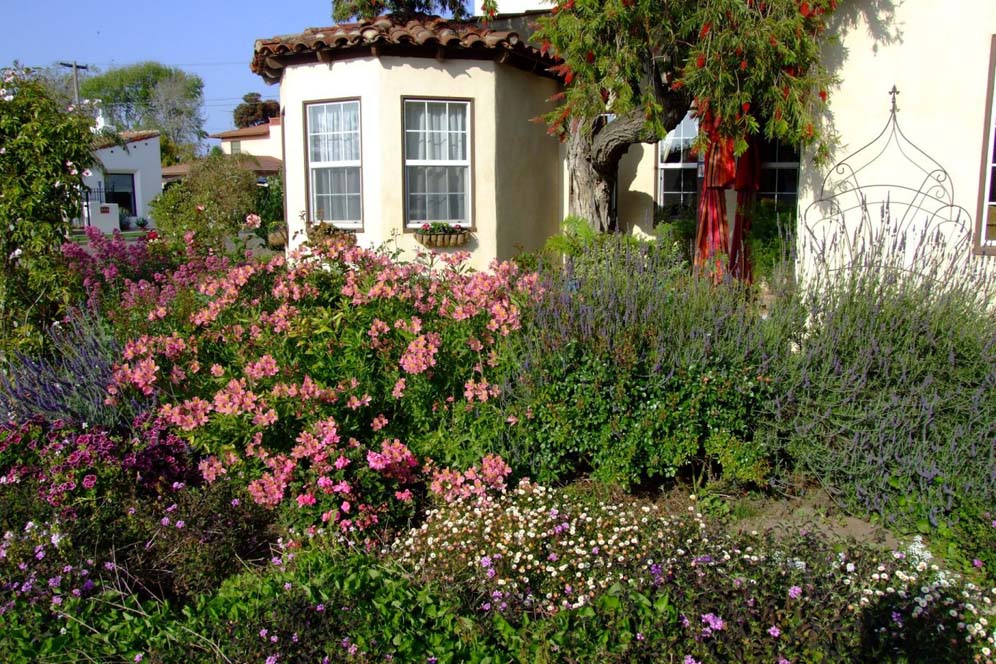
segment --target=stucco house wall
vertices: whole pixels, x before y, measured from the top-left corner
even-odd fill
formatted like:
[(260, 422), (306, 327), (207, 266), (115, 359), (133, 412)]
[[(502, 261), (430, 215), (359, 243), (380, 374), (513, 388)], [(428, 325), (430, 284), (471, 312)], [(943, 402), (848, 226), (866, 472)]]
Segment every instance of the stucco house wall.
[(280, 118), (270, 118), (269, 124), (237, 130), (222, 132), (212, 136), (221, 139), (220, 148), (223, 153), (229, 155), (233, 153), (233, 143), (237, 142), (241, 153), (282, 159), (282, 127)]
[(472, 251), (474, 267), (484, 267), (497, 255), (496, 239), (495, 156), (496, 119), (495, 114), (495, 62), (452, 60), (440, 63), (433, 60), (390, 56), (368, 56), (327, 64), (301, 65), (287, 68), (281, 86), (281, 105), (284, 110), (285, 144), (285, 191), (291, 248), (304, 239), (305, 218), (309, 215), (305, 106), (307, 102), (359, 99), (361, 130), (362, 227), (357, 233), (357, 242), (364, 246), (378, 246), (390, 241), (406, 252), (412, 253), (423, 248), (415, 241), (413, 229), (405, 228), (402, 137), (403, 98), (471, 99), (472, 147), (471, 167), (473, 236), (465, 248)]
[(104, 173), (114, 173), (131, 174), (134, 178), (136, 209), (131, 211), (133, 216), (150, 218), (149, 204), (162, 190), (162, 172), (160, 158), (160, 140), (158, 134), (151, 135), (137, 140), (130, 140), (127, 132), (122, 135), (127, 142), (123, 145), (115, 145), (95, 150), (96, 162), (89, 175), (83, 178), (85, 185), (94, 191), (103, 187)]
[(539, 250), (548, 238), (557, 233), (563, 216), (557, 194), (562, 189), (559, 141), (547, 134), (546, 125), (537, 119), (553, 108), (553, 104), (547, 100), (558, 91), (558, 85), (555, 81), (512, 68), (498, 65), (496, 69), (497, 78), (496, 97), (496, 183), (497, 259), (507, 259), (523, 251)]
[[(940, 3), (933, 0), (905, 0), (901, 3), (883, 3), (876, 0), (858, 0), (841, 4), (830, 28), (840, 35), (840, 44), (827, 47), (823, 59), (842, 82), (830, 96), (829, 117), (840, 138), (832, 162), (843, 159), (874, 139), (889, 120), (891, 87), (897, 86), (897, 120), (904, 135), (946, 170), (955, 202), (971, 216), (971, 232), (979, 222), (984, 129), (989, 120), (986, 96), (992, 77), (991, 51), (996, 28), (996, 4), (990, 0), (960, 0), (956, 3)], [(831, 165), (816, 168), (805, 154), (800, 169), (800, 243), (810, 228), (821, 235), (826, 227), (818, 221), (826, 215), (826, 206), (808, 207), (819, 196), (823, 180)], [(890, 148), (859, 176), (862, 186), (869, 183), (903, 184), (917, 189), (925, 174), (898, 152)], [(800, 244), (802, 271), (811, 270), (815, 255)], [(966, 263), (992, 263), (996, 258), (982, 257), (977, 250), (962, 257)], [(853, 213), (845, 223), (850, 229), (857, 220)], [(958, 239), (948, 234), (947, 247)], [(869, 200), (874, 207), (883, 196), (877, 191), (878, 200)], [(908, 150), (916, 162), (922, 158)]]
[[(356, 234), (359, 245), (374, 247), (386, 244), (409, 257), (426, 249), (415, 239), (420, 224), (406, 221), (405, 109), (407, 101), (452, 102), (465, 106), (466, 113), (446, 117), (465, 118), (469, 152), (460, 151), (462, 129), (443, 129), (450, 137), (438, 138), (439, 129), (424, 124), (421, 133), (409, 132), (410, 145), (449, 145), (449, 157), (408, 155), (413, 170), (440, 165), (453, 177), (464, 168), (470, 169), (467, 185), (433, 182), (425, 193), (450, 196), (446, 203), (461, 206), (442, 215), (469, 227), (471, 234), (463, 248), (471, 252), (470, 267), (485, 269), (495, 258), (508, 259), (520, 251), (539, 248), (547, 237), (555, 233), (561, 216), (561, 146), (535, 119), (554, 107), (548, 100), (558, 88), (548, 68), (556, 59), (520, 38), (527, 16), (502, 17), (502, 29), (471, 23), (450, 23), (437, 17), (379, 18), (256, 41), (252, 69), (267, 81), (280, 84), (286, 210), (291, 250), (305, 239), (306, 222), (331, 217), (352, 220), (339, 223)], [(312, 206), (308, 110), (312, 105), (349, 102), (349, 106), (328, 106), (315, 112), (316, 122), (316, 157), (339, 162), (319, 162), (318, 169), (332, 169), (326, 163), (341, 163), (341, 178), (351, 178), (359, 166), (359, 197), (354, 179), (323, 183), (323, 205), (349, 205), (319, 214)], [(356, 140), (355, 117), (359, 117), (359, 164), (352, 155)], [(356, 198), (360, 199), (360, 222), (354, 221)], [(466, 208), (457, 202), (459, 194), (466, 194)], [(429, 107), (419, 117), (429, 122)]]

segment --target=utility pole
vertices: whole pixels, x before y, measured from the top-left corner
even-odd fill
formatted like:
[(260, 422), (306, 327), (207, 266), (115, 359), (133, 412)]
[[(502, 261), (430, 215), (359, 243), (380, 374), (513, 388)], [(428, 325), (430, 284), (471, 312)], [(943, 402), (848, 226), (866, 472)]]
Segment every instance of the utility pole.
[(79, 65), (75, 60), (71, 63), (63, 62), (58, 63), (63, 67), (72, 68), (73, 72), (74, 100), (74, 105), (79, 107), (79, 89), (78, 70), (88, 70), (88, 65)]

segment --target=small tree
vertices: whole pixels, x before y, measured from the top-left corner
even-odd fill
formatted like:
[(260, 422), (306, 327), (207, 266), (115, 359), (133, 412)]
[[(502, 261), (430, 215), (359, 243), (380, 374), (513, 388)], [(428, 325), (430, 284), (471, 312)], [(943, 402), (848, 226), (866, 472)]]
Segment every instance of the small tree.
[(243, 96), (243, 101), (233, 110), (233, 119), (236, 127), (243, 128), (265, 123), (270, 118), (280, 116), (280, 106), (277, 100), (262, 100), (261, 95), (253, 91)]
[(65, 110), (51, 95), (44, 84), (27, 71), (5, 69), (0, 74), (0, 210), (0, 345), (8, 346), (25, 342), (36, 342), (41, 328), (57, 318), (70, 296), (58, 272), (62, 244), (70, 233), (70, 219), (80, 214), (83, 171), (93, 162), (91, 120), (87, 115)]
[(199, 246), (223, 252), (227, 242), (234, 238), (243, 227), (247, 215), (255, 211), (257, 191), (256, 177), (251, 168), (251, 156), (214, 154), (194, 163), (188, 176), (181, 182), (171, 186), (152, 202), (152, 214), (158, 229), (166, 239), (180, 243), (185, 233), (193, 230)]

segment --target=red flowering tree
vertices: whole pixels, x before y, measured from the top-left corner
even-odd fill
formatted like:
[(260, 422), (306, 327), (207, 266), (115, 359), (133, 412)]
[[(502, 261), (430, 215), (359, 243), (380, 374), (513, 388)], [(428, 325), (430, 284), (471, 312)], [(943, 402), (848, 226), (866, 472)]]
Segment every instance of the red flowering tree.
[[(820, 60), (821, 47), (827, 37), (827, 16), (836, 9), (837, 0), (565, 0), (555, 7), (535, 37), (564, 60), (559, 72), (565, 85), (559, 108), (548, 117), (551, 130), (567, 141), (571, 182), (570, 211), (587, 219), (600, 230), (613, 230), (609, 204), (620, 158), (634, 142), (654, 142), (676, 126), (695, 102), (702, 129), (696, 146), (706, 150), (706, 187), (730, 187), (738, 175), (736, 159), (747, 152), (751, 137), (761, 135), (784, 142), (816, 147), (817, 156), (827, 155), (826, 129), (822, 125), (827, 94), (834, 81)], [(704, 232), (709, 212), (700, 208), (698, 258), (700, 263), (719, 251), (734, 253), (736, 248), (717, 246), (721, 233)]]

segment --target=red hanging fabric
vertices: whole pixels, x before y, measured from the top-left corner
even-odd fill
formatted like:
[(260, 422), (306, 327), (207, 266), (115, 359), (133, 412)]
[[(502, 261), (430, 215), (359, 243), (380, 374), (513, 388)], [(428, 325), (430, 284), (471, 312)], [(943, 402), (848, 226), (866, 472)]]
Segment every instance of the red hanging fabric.
[[(694, 265), (697, 270), (711, 273), (716, 282), (724, 277), (724, 259), (728, 258), (729, 273), (732, 277), (749, 283), (752, 279), (750, 260), (744, 241), (750, 229), (750, 209), (758, 188), (759, 174), (759, 159), (754, 138), (748, 138), (748, 150), (738, 160), (734, 155), (734, 139), (720, 135), (718, 120), (706, 109), (700, 124), (700, 131), (705, 132), (709, 139), (704, 161), (704, 175), (698, 210)], [(732, 187), (738, 192), (735, 225), (731, 236), (726, 216), (725, 191)]]
[(760, 170), (760, 161), (757, 140), (750, 135), (747, 139), (748, 148), (737, 161), (735, 184), (737, 195), (737, 207), (734, 227), (730, 243), (730, 270), (731, 276), (747, 284), (752, 283), (752, 269), (749, 251), (745, 241), (749, 234), (751, 226), (751, 212), (759, 186)]
[(723, 259), (730, 254), (729, 237), (729, 226), (726, 219), (725, 190), (735, 183), (737, 169), (732, 139), (720, 136), (718, 129), (719, 123), (707, 109), (700, 124), (700, 131), (704, 131), (709, 138), (704, 161), (704, 177), (699, 201), (694, 263), (695, 269), (712, 273), (714, 280), (721, 280), (724, 271)]

